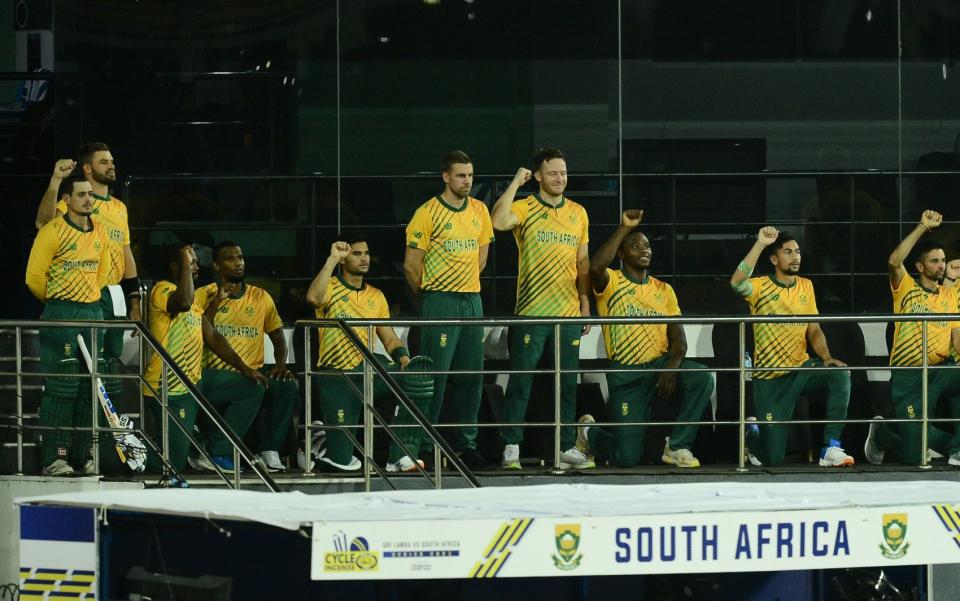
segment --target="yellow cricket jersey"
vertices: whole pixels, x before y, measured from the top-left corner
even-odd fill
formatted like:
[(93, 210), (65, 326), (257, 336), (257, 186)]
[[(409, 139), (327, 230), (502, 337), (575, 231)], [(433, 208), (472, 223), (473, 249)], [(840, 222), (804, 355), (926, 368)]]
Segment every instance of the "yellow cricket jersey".
[(439, 195), (429, 200), (418, 208), (406, 229), (407, 246), (425, 251), (421, 289), (427, 291), (480, 292), (479, 267), (479, 250), (481, 246), (490, 244), (494, 238), (492, 225), (488, 210), (483, 202), (469, 197), (461, 208), (457, 209), (446, 203)]
[[(248, 284), (243, 284), (243, 290), (241, 295), (227, 299), (219, 305), (213, 324), (220, 334), (224, 336), (243, 361), (253, 369), (258, 369), (264, 365), (264, 335), (281, 328), (283, 324), (271, 296), (264, 289)], [(204, 349), (203, 367), (231, 371), (238, 371), (208, 349)], [(217, 296), (217, 286), (214, 282), (202, 289), (208, 304)]]
[[(202, 319), (206, 303), (206, 294), (203, 288), (196, 290), (193, 303), (189, 311), (182, 312), (172, 318), (167, 311), (167, 301), (177, 288), (176, 284), (164, 280), (155, 284), (150, 294), (149, 313), (149, 326), (152, 333), (194, 384), (198, 383), (201, 375), (203, 350)], [(162, 368), (160, 358), (152, 352), (144, 378), (149, 386), (144, 386), (144, 394), (155, 397), (153, 389), (159, 394)], [(172, 372), (168, 370), (167, 386), (169, 394), (183, 394), (187, 392), (186, 388)]]
[(106, 243), (103, 229), (93, 222), (90, 230), (83, 230), (75, 224), (64, 214), (50, 221), (39, 230), (32, 246), (26, 270), (26, 284), (34, 295), (45, 302), (53, 299), (92, 304), (100, 299), (100, 290), (105, 283), (109, 266), (105, 254)]
[[(124, 203), (113, 196), (101, 197), (94, 195), (91, 218), (105, 230), (109, 263), (109, 270), (106, 281), (106, 285), (118, 284), (123, 277), (125, 265), (124, 247), (130, 245), (130, 236), (128, 222), (128, 212)], [(57, 211), (65, 214), (67, 209), (64, 201), (60, 200), (57, 205)]]
[[(675, 292), (669, 284), (650, 276), (641, 281), (632, 280), (627, 274), (620, 270), (607, 269), (608, 281), (606, 288), (601, 292), (594, 292), (599, 315), (607, 317), (676, 316), (681, 314)], [(647, 325), (603, 325), (603, 333), (607, 357), (623, 365), (640, 365), (657, 359), (668, 351), (667, 324), (651, 324)]]
[(585, 209), (577, 203), (565, 197), (556, 208), (548, 205), (535, 195), (512, 203), (511, 210), (519, 221), (513, 232), (518, 248), (519, 260), (516, 311), (517, 315), (573, 317), (580, 316), (580, 302), (577, 287), (577, 256), (579, 245), (588, 243), (588, 218)]
[[(316, 314), (317, 318), (336, 319), (372, 319), (389, 318), (389, 307), (385, 297), (380, 290), (366, 283), (359, 289), (351, 286), (338, 277), (332, 277), (328, 284), (328, 300), (325, 306), (317, 309)], [(362, 362), (362, 355), (338, 328), (331, 327), (318, 329), (319, 344), (318, 367), (345, 370), (353, 369)], [(366, 345), (369, 341), (366, 327), (355, 327), (354, 331)]]
[[(958, 301), (956, 289), (952, 287), (938, 286), (936, 291), (932, 292), (926, 290), (907, 273), (896, 288), (891, 287), (893, 299), (893, 313), (898, 314), (921, 314), (954, 313), (958, 312)], [(922, 322), (896, 322), (890, 358), (890, 365), (899, 366), (922, 366)], [(927, 321), (927, 353), (929, 365), (941, 364), (951, 353), (951, 330), (960, 326), (960, 321)]]
[[(787, 287), (777, 281), (771, 276), (750, 278), (754, 291), (744, 300), (750, 304), (751, 315), (818, 315), (812, 281), (798, 276), (794, 285)], [(755, 323), (753, 327), (755, 348), (754, 367), (798, 367), (809, 359), (806, 339), (807, 323), (788, 324)], [(753, 379), (773, 379), (788, 375), (787, 371), (780, 372), (754, 372)]]

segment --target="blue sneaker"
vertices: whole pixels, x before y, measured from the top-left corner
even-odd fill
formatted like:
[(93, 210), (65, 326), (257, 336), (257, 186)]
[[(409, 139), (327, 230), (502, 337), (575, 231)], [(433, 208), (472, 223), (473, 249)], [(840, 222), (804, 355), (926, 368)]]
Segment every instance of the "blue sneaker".
[[(202, 455), (196, 459), (196, 466), (201, 469), (213, 472), (217, 471), (214, 465), (215, 464), (222, 472), (232, 474), (235, 470), (235, 466), (232, 457), (224, 455), (214, 455), (211, 457), (213, 464), (209, 461)], [(240, 472), (244, 471), (241, 466)]]

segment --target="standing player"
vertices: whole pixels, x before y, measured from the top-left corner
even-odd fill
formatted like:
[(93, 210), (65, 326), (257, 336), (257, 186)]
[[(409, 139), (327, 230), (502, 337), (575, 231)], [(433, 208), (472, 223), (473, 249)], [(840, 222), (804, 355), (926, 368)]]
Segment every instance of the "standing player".
[[(681, 315), (677, 299), (672, 286), (649, 275), (652, 253), (649, 241), (643, 233), (634, 230), (640, 223), (644, 211), (630, 209), (623, 213), (620, 226), (593, 257), (590, 266), (591, 281), (599, 315), (615, 317), (666, 316)], [(640, 422), (649, 420), (650, 405), (656, 396), (664, 400), (673, 399), (678, 379), (683, 398), (677, 422), (699, 421), (713, 391), (713, 380), (707, 372), (679, 372), (620, 373), (613, 371), (607, 373), (613, 422)], [(683, 327), (678, 324), (655, 324), (651, 325), (603, 325), (605, 347), (613, 368), (650, 369), (668, 368), (681, 370), (706, 367), (685, 358), (687, 344)], [(644, 447), (645, 426), (622, 426), (611, 429), (585, 426), (578, 437), (578, 444), (588, 443), (583, 452), (594, 451), (598, 459), (611, 460), (618, 467), (633, 467), (640, 461)], [(697, 433), (697, 426), (685, 426), (679, 423), (674, 426), (662, 453), (662, 461), (683, 468), (699, 467), (700, 463), (690, 450)], [(608, 269), (615, 256), (622, 260), (623, 270)]]
[[(530, 170), (521, 168), (496, 203), (491, 216), (494, 228), (503, 231), (513, 230), (519, 253), (516, 311), (517, 316), (570, 318), (589, 315), (588, 216), (582, 206), (564, 196), (567, 183), (567, 167), (562, 153), (556, 149), (545, 149), (534, 158), (534, 175), (539, 185), (539, 192), (514, 203), (518, 190), (531, 176)], [(535, 369), (548, 341), (553, 345), (553, 325), (517, 325), (510, 330), (510, 370)], [(503, 422), (519, 424), (524, 421), (534, 378), (532, 374), (512, 374), (509, 379), (503, 406)], [(580, 337), (585, 330), (575, 323), (560, 326), (560, 365), (563, 370), (576, 370), (579, 364)], [(575, 446), (576, 432), (571, 425), (561, 430), (561, 468), (592, 468), (596, 465)], [(577, 374), (565, 371), (561, 377), (561, 422), (568, 423), (576, 420)], [(519, 425), (501, 429), (504, 446), (501, 467), (520, 470), (519, 447), (524, 432)]]
[[(287, 349), (282, 327), (283, 323), (270, 296), (265, 290), (244, 282), (245, 263), (241, 247), (234, 241), (222, 241), (213, 247), (213, 265), (216, 281), (202, 289), (202, 295), (210, 302), (204, 314), (248, 366), (259, 370), (273, 381), (266, 391), (255, 382), (248, 379), (208, 349), (204, 351), (201, 391), (222, 413), (226, 422), (241, 438), (245, 436), (262, 402), (264, 407), (264, 432), (258, 438), (260, 455), (269, 471), (281, 471), (285, 469), (279, 458), (279, 449), (289, 433), (293, 412), (297, 404), (298, 392), (295, 377), (286, 367)], [(208, 435), (210, 455), (221, 468), (233, 469), (230, 442), (216, 427)], [(270, 338), (274, 351), (274, 366), (268, 370), (264, 366), (264, 334)], [(212, 470), (205, 458), (201, 456), (198, 464)]]
[[(102, 143), (86, 143), (79, 150), (77, 163), (70, 159), (60, 159), (55, 165), (48, 188), (41, 200), (37, 211), (36, 224), (39, 228), (56, 217), (58, 213), (66, 213), (66, 205), (61, 198), (58, 203), (57, 190), (60, 182), (78, 166), (83, 176), (91, 185), (93, 197), (92, 219), (104, 229), (106, 240), (106, 250), (109, 261), (109, 271), (99, 300), (104, 319), (112, 320), (117, 319), (113, 308), (114, 303), (108, 286), (119, 284), (124, 294), (130, 320), (137, 321), (141, 319), (140, 291), (136, 264), (131, 250), (127, 208), (120, 200), (110, 195), (109, 187), (117, 182), (114, 160), (109, 147)], [(104, 343), (104, 357), (107, 361), (109, 371), (114, 372), (122, 352), (124, 330), (112, 329), (106, 333)]]
[[(919, 223), (897, 246), (887, 259), (894, 314), (957, 314), (958, 300), (955, 280), (960, 274), (960, 264), (956, 261), (946, 264), (943, 245), (935, 240), (918, 241), (926, 233), (940, 226), (943, 215), (927, 209), (922, 215)], [(893, 459), (909, 465), (919, 465), (922, 459), (921, 448), (922, 425), (918, 422), (899, 422), (894, 430), (884, 424), (872, 424), (865, 447), (867, 459), (873, 463), (881, 463), (887, 453)], [(922, 414), (922, 370), (892, 370), (891, 375), (891, 394), (896, 418), (920, 420)], [(960, 353), (960, 321), (946, 319), (927, 322), (927, 365), (955, 364), (957, 355), (950, 352)], [(896, 322), (889, 363), (893, 366), (922, 366), (922, 326), (920, 322)], [(954, 368), (928, 371), (928, 416), (934, 417), (939, 397), (949, 395), (954, 418), (960, 401), (960, 374)], [(960, 465), (960, 429), (953, 436), (929, 423), (928, 428), (928, 447), (943, 455), (948, 455), (950, 465)], [(907, 272), (903, 263), (912, 252), (915, 257), (916, 279)], [(948, 279), (955, 285), (941, 285), (940, 281)]]
[[(851, 386), (849, 372), (845, 370), (813, 371), (793, 370), (789, 368), (812, 366), (845, 367), (845, 363), (831, 356), (825, 336), (817, 322), (792, 324), (756, 323), (753, 328), (755, 341), (754, 366), (763, 368), (784, 367), (784, 371), (753, 372), (754, 405), (761, 418), (770, 421), (792, 419), (797, 398), (802, 394), (822, 390), (827, 390), (826, 417), (829, 421), (846, 419)], [(788, 234), (768, 226), (759, 231), (756, 242), (732, 275), (730, 284), (736, 294), (748, 302), (752, 315), (818, 315), (812, 282), (798, 275), (801, 261), (800, 249), (796, 240)], [(748, 431), (747, 441), (752, 462), (774, 466), (782, 463), (786, 448), (788, 427), (781, 424), (760, 427), (758, 439), (756, 430)], [(842, 450), (840, 438), (844, 424), (835, 422), (825, 425), (819, 465), (824, 467), (851, 466), (855, 461)], [(761, 254), (766, 254), (775, 271), (770, 276), (750, 278)], [(807, 350), (809, 344), (820, 359), (810, 359)]]
[[(169, 246), (163, 254), (168, 271), (168, 279), (159, 281), (151, 290), (149, 306), (149, 321), (150, 331), (189, 379), (196, 385), (200, 380), (204, 345), (229, 365), (254, 382), (267, 386), (267, 380), (262, 374), (246, 365), (224, 338), (204, 315), (207, 299), (203, 290), (195, 290), (195, 281), (199, 271), (195, 252), (189, 244)], [(170, 369), (166, 371), (167, 400), (171, 415), (176, 416), (185, 430), (192, 433), (199, 407), (184, 384)], [(158, 396), (161, 392), (162, 363), (159, 356), (152, 352), (145, 375), (144, 395), (155, 400), (149, 404), (155, 417), (155, 434), (160, 434), (162, 414)], [(169, 461), (177, 471), (181, 471), (186, 463), (190, 442), (177, 425), (171, 421), (168, 426), (169, 440)], [(160, 461), (153, 452), (148, 457), (148, 467), (155, 469), (160, 467)]]
[[(329, 257), (308, 288), (306, 299), (315, 308), (317, 319), (389, 319), (389, 306), (382, 292), (363, 280), (369, 271), (370, 253), (366, 240), (356, 239), (350, 243), (339, 241), (332, 244)], [(319, 329), (318, 367), (327, 373), (315, 376), (317, 396), (323, 421), (327, 425), (351, 426), (359, 423), (362, 401), (345, 377), (346, 373), (359, 375), (363, 367), (363, 355), (338, 328), (328, 327)], [(354, 447), (348, 436), (339, 429), (327, 430), (326, 452), (319, 458), (327, 469), (352, 472), (360, 469), (362, 464), (353, 454)], [(390, 369), (405, 368), (410, 360), (408, 351), (390, 325), (375, 327), (378, 337), (392, 360), (377, 356), (380, 363)], [(386, 470), (392, 472), (417, 470), (414, 461), (409, 455), (396, 456), (393, 450)], [(408, 448), (420, 440), (419, 428), (402, 428), (396, 433)], [(382, 380), (378, 378), (374, 382), (374, 396), (382, 398), (392, 398)], [(366, 327), (358, 327), (353, 329), (364, 344), (369, 344)], [(431, 390), (424, 396), (414, 399), (424, 411), (432, 395)], [(362, 380), (356, 376), (351, 376), (355, 385), (362, 390)], [(338, 265), (341, 269), (338, 276), (332, 275)], [(404, 385), (406, 378), (400, 378), (400, 385)], [(421, 468), (424, 462), (417, 460)]]
[[(90, 184), (78, 175), (70, 175), (60, 183), (60, 197), (66, 208), (65, 213), (40, 228), (30, 253), (26, 274), (26, 284), (34, 296), (45, 305), (40, 319), (90, 321), (103, 319), (99, 303), (101, 289), (110, 264), (104, 253), (106, 242), (103, 229), (95, 224), (90, 218), (94, 201)], [(93, 473), (93, 462), (90, 456), (90, 433), (74, 435), (63, 428), (78, 427), (90, 428), (92, 422), (89, 380), (72, 377), (47, 377), (39, 412), (41, 426), (55, 429), (45, 430), (42, 437), (41, 460), (44, 475), (63, 476), (74, 474), (74, 466), (86, 473)], [(77, 346), (77, 335), (82, 333), (88, 346), (92, 346), (89, 328), (40, 328), (41, 371), (48, 373), (80, 374), (81, 370)], [(102, 337), (96, 346), (101, 347)]]
[[(413, 292), (422, 299), (422, 315), (426, 318), (483, 318), (479, 276), (485, 266), (493, 233), (490, 217), (484, 202), (470, 197), (474, 172), (471, 160), (463, 151), (453, 150), (444, 157), (442, 175), (445, 186), (441, 194), (432, 198), (418, 208), (406, 230), (407, 244), (404, 263), (406, 279)], [(483, 366), (483, 327), (445, 326), (424, 327), (421, 336), (421, 353), (432, 358), (435, 370), (481, 370)], [(453, 376), (452, 395), (457, 423), (476, 424), (482, 396), (482, 374)], [(454, 449), (470, 469), (488, 469), (494, 467), (477, 449), (477, 427), (464, 427), (456, 430), (453, 442)], [(434, 397), (427, 415), (433, 424), (439, 420), (446, 385), (447, 375), (435, 377)]]

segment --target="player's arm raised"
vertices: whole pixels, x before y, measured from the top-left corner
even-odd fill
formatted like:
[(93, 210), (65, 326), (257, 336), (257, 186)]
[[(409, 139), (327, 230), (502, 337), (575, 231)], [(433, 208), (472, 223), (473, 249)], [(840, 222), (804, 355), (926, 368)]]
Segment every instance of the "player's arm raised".
[(914, 246), (925, 233), (939, 226), (942, 222), (942, 215), (935, 211), (928, 210), (924, 211), (918, 224), (897, 246), (888, 258), (888, 272), (891, 286), (896, 290), (907, 272), (903, 264), (908, 257)]
[(180, 270), (178, 274), (177, 289), (167, 298), (166, 311), (171, 317), (191, 309), (194, 300), (195, 290), (193, 276), (193, 263), (197, 260), (193, 247), (185, 246), (180, 249), (179, 260)]
[(606, 289), (609, 279), (607, 269), (614, 259), (624, 238), (635, 228), (640, 225), (643, 215), (643, 210), (629, 209), (622, 213), (620, 225), (594, 255), (590, 261), (589, 271), (591, 285), (594, 292), (599, 293)]
[(752, 285), (749, 280), (761, 255), (766, 247), (775, 242), (780, 231), (771, 226), (765, 226), (759, 230), (756, 240), (750, 250), (734, 271), (730, 280), (730, 286), (737, 295), (747, 298), (752, 292)]
[(329, 256), (320, 271), (313, 280), (308, 288), (306, 295), (306, 299), (309, 304), (315, 308), (323, 308), (329, 300), (328, 284), (334, 270), (341, 261), (349, 255), (350, 251), (350, 245), (342, 241), (337, 241), (332, 244)]
[(58, 199), (59, 189), (62, 182), (76, 167), (76, 162), (71, 159), (59, 159), (55, 165), (48, 186), (41, 199), (35, 220), (35, 225), (38, 229), (56, 217), (56, 207)]
[(528, 169), (520, 167), (505, 191), (496, 202), (491, 213), (491, 219), (494, 229), (501, 231), (507, 231), (511, 230), (518, 225), (519, 221), (518, 217), (511, 211), (511, 207), (519, 190), (532, 176), (532, 172)]

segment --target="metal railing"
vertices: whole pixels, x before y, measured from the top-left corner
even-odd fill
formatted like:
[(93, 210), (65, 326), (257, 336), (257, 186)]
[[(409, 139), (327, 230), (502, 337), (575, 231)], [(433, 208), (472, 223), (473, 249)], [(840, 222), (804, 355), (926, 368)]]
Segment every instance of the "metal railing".
[[(23, 379), (41, 377), (70, 377), (90, 380), (92, 419), (90, 428), (75, 426), (70, 430), (91, 431), (94, 471), (99, 474), (100, 462), (98, 433), (131, 432), (127, 430), (101, 427), (98, 422), (101, 411), (96, 382), (97, 378), (113, 380), (135, 380), (138, 386), (140, 426), (133, 430), (160, 458), (165, 468), (160, 481), (167, 482), (170, 475), (183, 479), (175, 467), (169, 463), (169, 422), (173, 422), (194, 447), (213, 465), (217, 474), (229, 486), (237, 490), (241, 487), (240, 470), (241, 459), (250, 466), (256, 476), (269, 491), (277, 492), (281, 490), (259, 459), (248, 449), (243, 441), (226, 423), (221, 415), (143, 324), (131, 321), (76, 321), (46, 320), (22, 321), (0, 320), (0, 330), (13, 331), (15, 337), (16, 367), (14, 372), (0, 371), (0, 377), (16, 377), (16, 392), (17, 472), (23, 473), (24, 430), (28, 428), (44, 430), (49, 428), (25, 425), (23, 410)], [(89, 329), (91, 340), (96, 342), (98, 331), (116, 329), (135, 330), (140, 360), (137, 373), (99, 373), (98, 344), (90, 344), (93, 372), (73, 374), (37, 372), (24, 372), (22, 334), (25, 329), (58, 328)], [(213, 462), (205, 450), (183, 426), (168, 405), (168, 371), (173, 373), (214, 426), (225, 436), (232, 446), (235, 469), (232, 480)], [(142, 427), (146, 406), (144, 387), (149, 388), (161, 409), (160, 429), (161, 438), (160, 445), (153, 441)], [(157, 355), (161, 362), (160, 390), (156, 390), (145, 378), (148, 349)]]
[[(928, 379), (930, 371), (958, 367), (952, 364), (929, 365), (927, 351), (927, 323), (933, 321), (960, 320), (960, 314), (883, 315), (820, 315), (681, 317), (530, 318), (418, 319), (363, 320), (358, 319), (298, 321), (297, 325), (306, 327), (304, 349), (308, 375), (318, 375), (310, 370), (311, 355), (310, 328), (337, 326), (346, 333), (352, 345), (362, 350), (366, 364), (376, 366), (364, 370), (363, 402), (370, 410), (373, 371), (386, 380), (393, 378), (375, 361), (372, 352), (375, 328), (379, 326), (429, 326), (452, 325), (468, 327), (488, 327), (526, 325), (548, 325), (553, 328), (554, 346), (554, 363), (552, 369), (424, 371), (419, 373), (436, 375), (521, 374), (549, 374), (553, 376), (554, 388), (553, 398), (554, 420), (550, 422), (496, 423), (453, 423), (429, 424), (397, 385), (393, 391), (414, 414), (419, 425), (398, 427), (423, 427), (434, 442), (441, 445), (448, 456), (455, 457), (438, 432), (443, 429), (462, 427), (494, 428), (506, 426), (553, 427), (553, 469), (560, 473), (560, 436), (562, 428), (583, 426), (576, 422), (562, 422), (560, 418), (561, 399), (560, 378), (563, 373), (589, 374), (606, 373), (695, 372), (736, 373), (738, 377), (738, 420), (685, 421), (597, 422), (589, 425), (606, 427), (684, 425), (737, 426), (739, 447), (737, 471), (746, 471), (745, 435), (747, 426), (753, 423), (747, 419), (746, 387), (751, 374), (761, 372), (804, 371), (918, 371), (922, 372), (921, 413), (919, 418), (853, 419), (836, 420), (816, 419), (765, 420), (757, 425), (818, 424), (922, 423), (920, 469), (930, 468), (926, 451), (928, 443), (927, 427), (931, 423), (960, 421), (960, 416), (936, 419), (928, 414)], [(735, 367), (669, 368), (561, 369), (559, 355), (560, 327), (568, 324), (599, 326), (673, 324), (682, 325), (705, 324), (738, 324), (738, 353)], [(804, 324), (812, 322), (855, 322), (859, 323), (920, 322), (923, 358), (919, 366), (849, 365), (841, 368), (820, 366), (780, 367), (747, 367), (742, 359), (747, 351), (746, 325), (755, 323)], [(363, 428), (365, 445), (371, 444), (373, 430), (381, 426), (395, 440), (390, 430), (399, 426), (375, 425), (365, 411), (364, 423), (354, 428)], [(367, 328), (368, 345), (363, 345), (353, 328)], [(365, 484), (369, 490), (369, 472), (364, 472)], [(308, 435), (304, 450), (310, 452)]]

